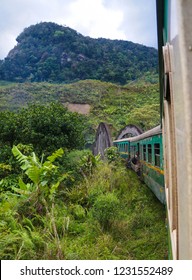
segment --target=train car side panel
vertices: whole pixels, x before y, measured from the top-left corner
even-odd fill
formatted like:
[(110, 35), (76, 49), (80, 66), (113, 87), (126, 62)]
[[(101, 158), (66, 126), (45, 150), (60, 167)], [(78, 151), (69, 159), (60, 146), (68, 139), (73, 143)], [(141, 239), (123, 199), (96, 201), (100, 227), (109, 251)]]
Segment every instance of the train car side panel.
[(128, 140), (124, 139), (121, 140), (117, 141), (115, 141), (113, 142), (114, 146), (116, 146), (122, 158), (126, 159), (128, 158), (128, 154), (130, 149), (130, 144)]
[(143, 180), (153, 192), (160, 201), (164, 204), (165, 204), (165, 196), (164, 181), (163, 160), (162, 138), (162, 136), (160, 135), (157, 135), (144, 139), (139, 142), (140, 148), (140, 153), (139, 155), (140, 159), (141, 171), (141, 175)]

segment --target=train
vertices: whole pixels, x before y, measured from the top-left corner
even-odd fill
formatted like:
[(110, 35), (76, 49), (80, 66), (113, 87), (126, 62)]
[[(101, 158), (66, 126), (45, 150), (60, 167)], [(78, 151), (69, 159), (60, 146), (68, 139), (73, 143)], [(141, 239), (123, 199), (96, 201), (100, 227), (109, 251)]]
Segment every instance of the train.
[(113, 141), (113, 145), (117, 147), (118, 150), (122, 157), (126, 159), (127, 165), (135, 171), (138, 175), (154, 193), (161, 203), (166, 204), (165, 195), (164, 181), (163, 158), (163, 154), (162, 131), (160, 125), (156, 127), (135, 137), (125, 138), (118, 140)]
[(138, 174), (166, 207), (169, 245), (169, 259), (178, 260), (192, 260), (192, 0), (156, 0), (157, 29), (159, 66), (160, 120), (160, 125), (138, 136), (116, 140), (113, 143), (118, 149), (123, 157), (127, 159), (130, 165)]

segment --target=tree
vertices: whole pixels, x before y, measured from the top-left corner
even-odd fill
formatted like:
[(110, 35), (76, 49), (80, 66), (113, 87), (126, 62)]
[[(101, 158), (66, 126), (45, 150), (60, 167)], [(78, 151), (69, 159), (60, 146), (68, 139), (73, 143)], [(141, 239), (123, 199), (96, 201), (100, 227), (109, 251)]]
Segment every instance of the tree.
[(32, 105), (25, 109), (23, 109), (17, 113), (7, 112), (0, 112), (0, 140), (2, 147), (6, 144), (11, 147), (19, 143), (28, 144), (32, 144), (35, 150), (39, 154), (44, 153), (46, 154), (52, 152), (57, 149), (61, 147), (69, 149), (76, 149), (84, 147), (84, 138), (83, 133), (85, 125), (85, 117), (78, 114), (70, 112), (60, 104), (53, 103), (47, 106), (37, 105)]
[[(23, 82), (29, 80), (36, 81), (70, 82), (82, 79), (98, 79), (112, 82), (120, 84), (126, 84), (128, 79), (136, 79), (143, 75), (146, 71), (152, 72), (157, 72), (157, 50), (153, 48), (149, 48), (141, 45), (119, 40), (97, 39), (93, 39), (89, 37), (85, 37), (68, 27), (61, 26), (50, 22), (44, 22), (26, 28), (17, 38), (18, 44), (12, 49), (7, 57), (0, 64), (0, 77), (6, 80)], [(129, 70), (129, 75), (125, 74)]]
[(138, 126), (142, 128), (143, 130), (147, 130), (154, 127), (158, 125), (160, 121), (159, 110), (159, 104), (148, 105), (148, 104), (144, 106), (139, 108), (135, 108), (132, 112), (130, 117), (129, 118), (128, 122)]

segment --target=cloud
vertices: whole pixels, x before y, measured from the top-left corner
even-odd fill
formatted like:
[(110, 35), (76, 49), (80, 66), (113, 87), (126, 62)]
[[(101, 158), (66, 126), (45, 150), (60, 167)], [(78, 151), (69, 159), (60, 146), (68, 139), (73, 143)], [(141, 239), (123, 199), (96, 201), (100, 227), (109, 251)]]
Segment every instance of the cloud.
[[(127, 3), (128, 4), (124, 6), (126, 16), (122, 24), (123, 25), (125, 29), (126, 37), (130, 39), (131, 41), (140, 43), (149, 46), (157, 47), (157, 42), (156, 29), (157, 31), (156, 22), (156, 1), (154, 0), (148, 0), (144, 1), (136, 0), (128, 0)], [(122, 3), (126, 1), (122, 0)]]
[(71, 16), (68, 22), (71, 26), (78, 30), (79, 25), (83, 31), (88, 35), (95, 38), (101, 37), (113, 39), (126, 39), (124, 32), (119, 28), (123, 20), (123, 10), (114, 10), (109, 7), (105, 7), (102, 0), (75, 0), (70, 6), (71, 12)]
[(103, 3), (106, 8), (115, 9), (119, 9), (123, 11), (124, 15), (123, 20), (119, 28), (123, 30), (127, 40), (142, 44), (149, 46), (157, 47), (156, 22), (156, 0), (103, 0)]
[(0, 23), (0, 59), (6, 56), (10, 50), (17, 43), (15, 39), (25, 28), (33, 24), (44, 21), (51, 21), (59, 23), (68, 15), (68, 6), (71, 1), (67, 0), (13, 0), (15, 1), (9, 0), (1, 0), (0, 17), (1, 18)]
[(66, 25), (76, 30), (83, 35), (96, 38), (101, 37), (113, 39), (121, 39), (135, 42), (150, 46), (156, 46), (156, 34), (155, 11), (155, 0), (86, 0), (5, 0), (1, 0), (0, 17), (0, 59), (4, 58), (8, 53), (16, 44), (16, 38), (24, 29), (32, 24), (45, 21), (51, 21), (62, 25)]

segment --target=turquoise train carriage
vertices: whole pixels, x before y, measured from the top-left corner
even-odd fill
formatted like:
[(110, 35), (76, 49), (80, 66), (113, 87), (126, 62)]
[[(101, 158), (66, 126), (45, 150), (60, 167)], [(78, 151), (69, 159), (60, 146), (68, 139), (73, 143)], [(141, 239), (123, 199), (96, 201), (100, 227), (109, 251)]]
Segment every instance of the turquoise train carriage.
[(153, 192), (160, 201), (161, 201), (164, 205), (166, 201), (165, 196), (164, 180), (163, 159), (163, 153), (162, 132), (160, 126), (158, 126), (146, 132), (134, 137), (121, 139), (122, 140), (115, 140), (113, 143), (117, 148), (122, 157), (126, 159), (129, 167), (131, 167), (139, 176)]
[(119, 152), (122, 158), (127, 159), (129, 157), (130, 143), (129, 138), (125, 138), (123, 139), (114, 141), (113, 143), (115, 147), (116, 146), (118, 148), (118, 152)]

